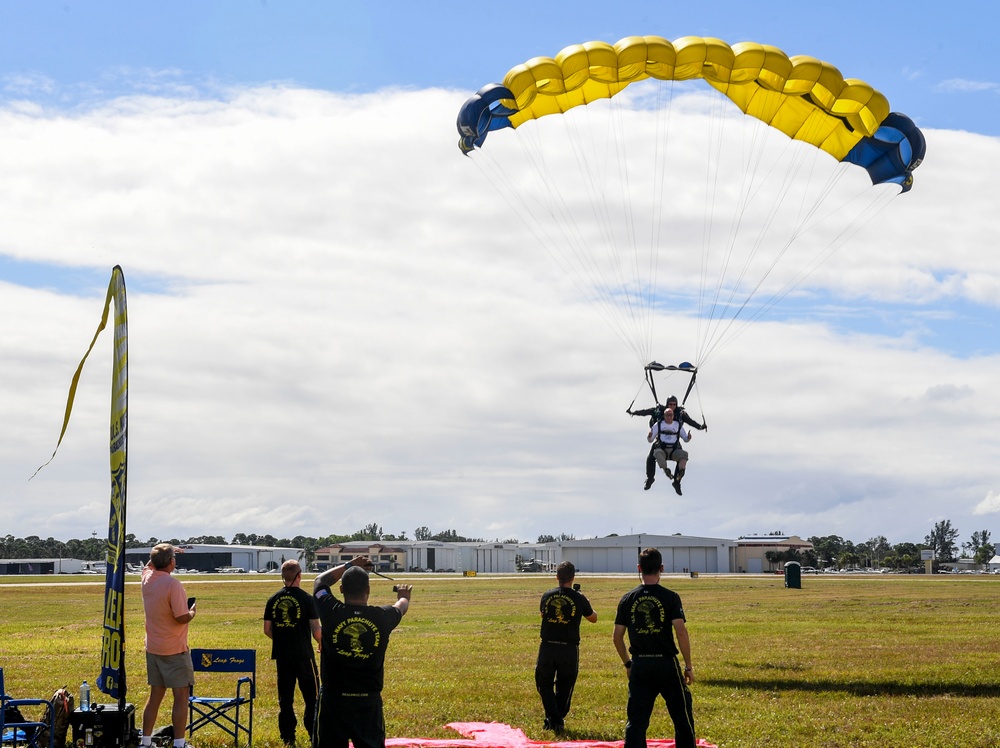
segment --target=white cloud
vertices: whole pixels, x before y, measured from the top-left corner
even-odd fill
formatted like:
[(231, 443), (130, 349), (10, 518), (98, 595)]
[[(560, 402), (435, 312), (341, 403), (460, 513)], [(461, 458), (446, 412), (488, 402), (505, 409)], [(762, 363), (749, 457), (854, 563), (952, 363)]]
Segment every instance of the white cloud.
[(983, 500), (979, 502), (973, 510), (973, 514), (978, 515), (996, 514), (1000, 512), (1000, 493), (990, 491)]
[(37, 73), (23, 73), (19, 74), (8, 74), (0, 77), (2, 89), (5, 93), (29, 97), (53, 93), (56, 87), (55, 82), (47, 76)]
[(968, 385), (958, 386), (951, 384), (939, 384), (928, 388), (927, 395), (928, 405), (963, 399), (975, 396), (974, 392)]
[[(945, 316), (950, 300), (987, 303), (1000, 275), (991, 182), (1000, 154), (998, 140), (935, 130), (913, 193), (895, 201), (810, 279), (811, 289), (836, 299), (823, 316), (757, 322), (727, 346), (702, 373), (691, 409), (711, 427), (695, 434), (683, 498), (661, 482), (642, 492), (645, 422), (623, 414), (636, 392), (643, 403), (642, 372), (602, 318), (498, 198), (474, 160), (459, 156), (453, 120), (464, 94), (435, 90), (347, 96), (279, 87), (237, 90), (227, 100), (123, 98), (71, 116), (23, 108), (0, 111), (0, 132), (9, 146), (0, 178), (0, 254), (57, 268), (124, 268), (130, 291), (130, 529), (142, 538), (254, 532), (286, 536), (354, 531), (373, 521), (394, 533), (424, 525), (490, 537), (642, 531), (734, 536), (755, 530), (922, 539), (945, 501), (960, 529), (978, 498), (996, 485), (996, 344), (961, 360), (929, 347), (920, 335), (883, 338), (864, 326), (886, 300), (928, 304)], [(55, 461), (28, 484), (27, 478), (54, 448), (69, 379), (96, 327), (105, 290), (65, 293), (43, 276), (44, 290), (0, 281), (0, 421), (0, 489), (5, 532), (69, 538), (99, 531), (106, 518), (106, 447), (110, 338), (107, 332), (86, 367), (69, 431)], [(692, 320), (664, 311), (655, 321), (662, 360), (688, 356)], [(683, 395), (684, 382), (675, 377), (660, 390)]]
[(995, 82), (985, 81), (976, 81), (964, 79), (949, 79), (937, 83), (936, 90), (943, 92), (968, 93), (989, 92), (995, 92), (1000, 91), (1000, 85)]

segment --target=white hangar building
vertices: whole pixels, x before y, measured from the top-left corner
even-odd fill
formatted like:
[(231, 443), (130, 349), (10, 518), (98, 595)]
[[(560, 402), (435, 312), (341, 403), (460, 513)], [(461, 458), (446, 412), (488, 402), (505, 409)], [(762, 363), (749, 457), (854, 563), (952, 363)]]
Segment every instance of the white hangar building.
[[(222, 567), (230, 571), (261, 571), (278, 569), (285, 560), (301, 560), (306, 552), (299, 548), (243, 545), (180, 544), (176, 546), (178, 552), (176, 556), (178, 568), (202, 572), (212, 572)], [(151, 547), (125, 549), (125, 562), (143, 566), (148, 562)]]
[(649, 547), (657, 548), (663, 556), (664, 573), (732, 573), (735, 556), (736, 542), (732, 540), (677, 535), (639, 534), (579, 540), (560, 541), (547, 545), (559, 547), (558, 561), (571, 561), (579, 573), (622, 573), (635, 574), (640, 550)]

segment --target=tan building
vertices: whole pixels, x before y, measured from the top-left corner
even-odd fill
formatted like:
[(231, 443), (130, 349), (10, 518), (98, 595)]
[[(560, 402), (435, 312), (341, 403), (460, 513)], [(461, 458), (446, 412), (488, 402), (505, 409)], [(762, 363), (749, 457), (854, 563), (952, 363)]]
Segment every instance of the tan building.
[(351, 561), (355, 556), (363, 555), (368, 556), (375, 565), (375, 570), (380, 572), (393, 571), (402, 571), (406, 569), (407, 549), (398, 547), (391, 547), (375, 542), (360, 541), (349, 543), (339, 544), (316, 550), (314, 564), (320, 571)]
[(796, 536), (764, 535), (739, 537), (736, 542), (735, 559), (736, 572), (741, 573), (768, 573), (784, 571), (784, 562), (774, 563), (767, 560), (766, 554), (770, 551), (782, 552), (794, 549), (800, 552), (813, 549), (813, 544)]

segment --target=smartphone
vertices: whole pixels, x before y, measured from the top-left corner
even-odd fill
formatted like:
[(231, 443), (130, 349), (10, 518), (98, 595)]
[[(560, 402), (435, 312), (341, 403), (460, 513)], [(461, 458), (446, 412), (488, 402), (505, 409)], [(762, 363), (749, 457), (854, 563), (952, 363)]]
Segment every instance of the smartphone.
[(196, 597), (189, 597), (187, 600), (187, 606), (189, 609), (194, 605), (196, 601)]

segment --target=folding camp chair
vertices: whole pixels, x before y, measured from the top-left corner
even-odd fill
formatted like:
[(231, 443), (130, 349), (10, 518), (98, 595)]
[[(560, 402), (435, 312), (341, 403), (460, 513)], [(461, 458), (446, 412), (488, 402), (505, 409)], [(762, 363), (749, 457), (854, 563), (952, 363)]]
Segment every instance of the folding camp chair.
[[(6, 693), (2, 668), (0, 668), (0, 746), (24, 746), (28, 748), (53, 748), (54, 736), (54, 720), (55, 712), (52, 702), (42, 699), (16, 699)], [(27, 709), (29, 717), (21, 712), (22, 707)]]
[(193, 687), (189, 699), (189, 715), (188, 734), (190, 738), (196, 730), (209, 725), (215, 725), (234, 738), (234, 745), (238, 746), (240, 735), (246, 735), (248, 747), (252, 745), (253, 703), (255, 696), (256, 662), (256, 651), (251, 649), (195, 649), (191, 651), (194, 670), (198, 672), (215, 673), (240, 673), (247, 674), (237, 680), (235, 695), (228, 697), (195, 696)]

